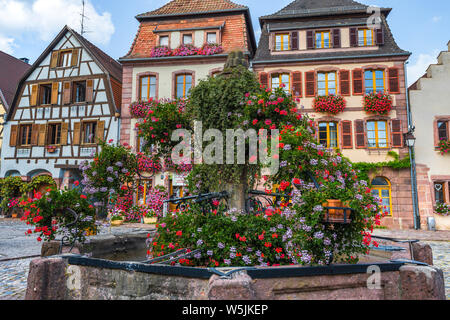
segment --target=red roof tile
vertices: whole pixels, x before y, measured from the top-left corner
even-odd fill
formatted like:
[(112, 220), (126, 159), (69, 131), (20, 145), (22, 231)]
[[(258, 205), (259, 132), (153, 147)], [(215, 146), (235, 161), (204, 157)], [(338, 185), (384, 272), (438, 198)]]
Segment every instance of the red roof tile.
[(145, 13), (138, 16), (139, 17), (145, 17), (161, 15), (170, 15), (181, 14), (198, 13), (219, 11), (223, 11), (235, 9), (247, 9), (248, 7), (242, 5), (236, 4), (231, 1), (227, 0), (173, 0), (162, 7), (156, 10)]

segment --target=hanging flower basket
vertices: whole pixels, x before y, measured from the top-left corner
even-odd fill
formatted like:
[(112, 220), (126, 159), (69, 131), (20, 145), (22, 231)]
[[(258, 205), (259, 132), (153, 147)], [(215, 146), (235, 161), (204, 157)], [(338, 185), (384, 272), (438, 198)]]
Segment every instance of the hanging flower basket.
[(165, 171), (174, 171), (179, 174), (180, 174), (192, 171), (193, 166), (191, 165), (193, 164), (189, 164), (187, 160), (182, 162), (181, 164), (175, 164), (172, 160), (171, 158), (167, 158), (164, 162)]
[(161, 171), (162, 167), (161, 163), (159, 159), (154, 159), (144, 156), (145, 155), (140, 155), (138, 159), (138, 169), (143, 172), (156, 173)]
[(450, 141), (448, 141), (444, 139), (442, 139), (439, 144), (438, 147), (439, 152), (440, 150), (441, 155), (444, 155), (449, 153), (450, 151)]
[(314, 101), (313, 103), (313, 107), (316, 112), (333, 114), (337, 114), (344, 111), (346, 106), (346, 102), (344, 98), (340, 96), (333, 95), (330, 95), (326, 96), (317, 96)]
[(366, 94), (364, 97), (364, 111), (378, 115), (386, 115), (392, 110), (393, 104), (392, 98), (390, 95), (381, 92), (377, 93)]

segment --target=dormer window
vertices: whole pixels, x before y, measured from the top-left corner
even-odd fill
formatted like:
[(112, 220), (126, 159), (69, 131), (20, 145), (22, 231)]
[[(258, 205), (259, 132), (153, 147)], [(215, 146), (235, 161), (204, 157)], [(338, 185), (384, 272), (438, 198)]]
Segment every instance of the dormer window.
[(290, 50), (290, 37), (289, 33), (285, 33), (287, 34), (277, 34), (275, 37), (275, 47), (276, 51), (286, 51)]
[(163, 46), (168, 47), (169, 45), (169, 36), (160, 36), (159, 39), (159, 46)]
[(72, 50), (68, 50), (66, 51), (61, 51), (59, 55), (58, 67), (68, 67), (72, 66)]
[(370, 29), (359, 29), (358, 32), (358, 45), (362, 47), (363, 46), (373, 46), (375, 43), (374, 34), (374, 30)]
[(193, 38), (192, 34), (183, 34), (183, 44), (185, 45), (189, 45), (193, 44)]
[(316, 41), (316, 47), (317, 49), (326, 48), (330, 48), (331, 44), (330, 37), (330, 31), (318, 31), (315, 33)]
[(208, 32), (207, 35), (207, 43), (210, 44), (214, 44), (218, 43), (217, 40), (217, 33), (215, 32)]

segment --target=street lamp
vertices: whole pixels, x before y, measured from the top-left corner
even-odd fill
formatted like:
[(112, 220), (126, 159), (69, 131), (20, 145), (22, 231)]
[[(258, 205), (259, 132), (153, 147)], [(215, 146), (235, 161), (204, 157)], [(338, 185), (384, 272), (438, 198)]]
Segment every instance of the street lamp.
[(414, 148), (416, 139), (413, 133), (413, 130), (410, 130), (408, 133), (404, 134), (404, 140), (406, 144), (406, 146), (410, 148)]
[(409, 149), (410, 160), (411, 166), (411, 177), (412, 193), (414, 220), (414, 226), (415, 230), (420, 230), (421, 226), (420, 225), (420, 216), (418, 200), (417, 187), (416, 165), (415, 162), (414, 150), (416, 139), (414, 135), (415, 127), (410, 127), (409, 131), (404, 134), (404, 140), (405, 144)]

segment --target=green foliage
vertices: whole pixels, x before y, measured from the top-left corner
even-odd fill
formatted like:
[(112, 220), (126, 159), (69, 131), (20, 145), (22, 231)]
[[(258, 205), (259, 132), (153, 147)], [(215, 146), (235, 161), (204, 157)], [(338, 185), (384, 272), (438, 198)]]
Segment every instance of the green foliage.
[(232, 51), (228, 56), (226, 63), (223, 70), (227, 71), (227, 69), (234, 68), (241, 66), (245, 67), (247, 70), (248, 66), (248, 63), (242, 51)]
[(31, 192), (37, 190), (42, 186), (51, 186), (56, 187), (56, 183), (54, 179), (50, 176), (46, 175), (41, 175), (43, 176), (38, 176), (32, 179), (31, 183), (26, 184), (24, 189), (28, 192)]
[[(97, 227), (95, 223), (95, 210), (88, 200), (86, 196), (82, 195), (80, 189), (76, 188), (71, 190), (66, 189), (62, 191), (52, 187), (45, 193), (34, 192), (34, 196), (31, 198), (24, 197), (19, 205), (24, 211), (23, 221), (27, 221), (29, 225), (34, 226), (35, 230), (29, 230), (28, 234), (34, 233), (39, 235), (38, 241), (53, 241), (58, 233), (67, 237), (67, 241), (77, 241), (83, 244), (86, 240), (86, 233), (96, 233)], [(77, 223), (74, 216), (64, 210), (69, 207), (76, 212), (78, 216)], [(69, 226), (67, 230), (64, 227)]]
[(370, 183), (370, 179), (369, 174), (377, 172), (383, 168), (386, 167), (399, 170), (411, 167), (411, 163), (409, 157), (406, 157), (402, 159), (399, 159), (399, 155), (393, 151), (389, 151), (388, 155), (395, 159), (387, 162), (369, 163), (365, 162), (354, 163), (353, 166), (354, 169), (357, 170), (359, 179), (364, 180)]
[(17, 198), (21, 197), (26, 190), (26, 183), (22, 181), (21, 177), (7, 177), (0, 180), (0, 197), (2, 201), (0, 205), (3, 211), (8, 211), (9, 209), (8, 205), (13, 198)]

